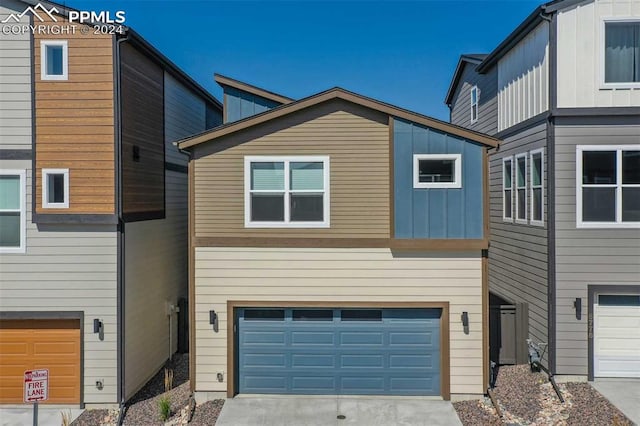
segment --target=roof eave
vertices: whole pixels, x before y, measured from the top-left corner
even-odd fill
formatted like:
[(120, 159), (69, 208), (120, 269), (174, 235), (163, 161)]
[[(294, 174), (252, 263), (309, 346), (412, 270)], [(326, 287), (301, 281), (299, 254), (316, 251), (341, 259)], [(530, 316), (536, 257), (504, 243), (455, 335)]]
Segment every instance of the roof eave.
[(468, 63), (472, 64), (477, 65), (481, 63), (481, 61), (476, 59), (461, 55), (457, 65), (451, 82), (448, 89), (447, 93), (445, 97), (445, 104), (450, 105), (454, 94), (460, 79), (464, 66)]

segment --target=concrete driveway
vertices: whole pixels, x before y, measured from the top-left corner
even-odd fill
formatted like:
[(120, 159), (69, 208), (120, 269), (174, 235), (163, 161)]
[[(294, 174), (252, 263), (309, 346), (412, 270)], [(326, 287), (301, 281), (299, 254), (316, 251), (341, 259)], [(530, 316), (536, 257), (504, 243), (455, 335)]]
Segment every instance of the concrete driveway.
[(602, 378), (589, 383), (594, 388), (625, 414), (629, 419), (637, 425), (640, 425), (640, 379), (624, 379)]
[[(240, 396), (226, 401), (215, 426), (287, 426), (364, 425), (368, 426), (379, 425), (400, 425), (415, 426), (419, 425), (440, 426), (453, 426), (462, 425), (451, 403), (447, 401), (405, 397), (386, 398), (382, 397), (330, 397), (286, 396), (279, 397)], [(344, 416), (343, 420), (338, 416)]]
[[(33, 407), (30, 405), (23, 405), (21, 406), (5, 406), (0, 408), (0, 425), (5, 426), (24, 426), (33, 424)], [(69, 413), (72, 421), (76, 419), (85, 409), (58, 407), (49, 407), (40, 405), (38, 409), (38, 426), (59, 426), (62, 420), (61, 413)]]

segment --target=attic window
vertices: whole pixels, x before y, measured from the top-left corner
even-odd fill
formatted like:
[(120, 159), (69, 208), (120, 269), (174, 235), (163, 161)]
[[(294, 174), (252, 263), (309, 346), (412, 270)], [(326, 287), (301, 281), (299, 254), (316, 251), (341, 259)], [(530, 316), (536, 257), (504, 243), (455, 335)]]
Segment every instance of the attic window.
[(478, 119), (478, 110), (479, 98), (479, 94), (477, 86), (473, 86), (470, 92), (470, 118), (471, 124), (475, 123)]
[(461, 154), (418, 154), (414, 156), (414, 188), (461, 188)]

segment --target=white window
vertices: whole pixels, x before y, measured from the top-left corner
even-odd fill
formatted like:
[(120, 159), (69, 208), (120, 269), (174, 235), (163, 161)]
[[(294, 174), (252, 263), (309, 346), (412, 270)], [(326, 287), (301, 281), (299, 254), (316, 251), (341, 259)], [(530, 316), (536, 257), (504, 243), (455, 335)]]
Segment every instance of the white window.
[(42, 169), (42, 208), (69, 208), (69, 169)]
[(640, 87), (640, 20), (625, 20), (605, 21), (603, 32), (604, 36), (603, 44), (604, 48), (603, 61), (603, 80), (605, 87)]
[(25, 253), (26, 229), (25, 192), (26, 188), (25, 179), (26, 174), (25, 170), (0, 170), (0, 252), (5, 253)]
[(475, 123), (478, 119), (479, 92), (477, 86), (473, 86), (470, 92), (470, 112), (471, 124)]
[(640, 145), (631, 145), (613, 146), (577, 146), (576, 163), (576, 218), (578, 227), (609, 228), (640, 228)]
[(516, 209), (516, 213), (515, 217), (517, 222), (522, 222), (526, 223), (527, 219), (527, 187), (526, 183), (527, 171), (527, 153), (515, 155), (515, 173), (516, 195), (516, 200), (515, 205)]
[(507, 157), (503, 159), (503, 219), (506, 221), (513, 221), (513, 157)]
[(534, 225), (544, 225), (544, 149), (542, 148), (530, 152), (530, 223)]
[(40, 45), (41, 49), (41, 80), (68, 80), (68, 44), (66, 40), (43, 40)]
[(245, 156), (245, 227), (293, 227), (298, 228), (329, 227), (329, 157), (323, 156), (279, 157)]
[(414, 178), (414, 188), (461, 188), (462, 184), (461, 173), (461, 154), (414, 154), (414, 168), (413, 172)]

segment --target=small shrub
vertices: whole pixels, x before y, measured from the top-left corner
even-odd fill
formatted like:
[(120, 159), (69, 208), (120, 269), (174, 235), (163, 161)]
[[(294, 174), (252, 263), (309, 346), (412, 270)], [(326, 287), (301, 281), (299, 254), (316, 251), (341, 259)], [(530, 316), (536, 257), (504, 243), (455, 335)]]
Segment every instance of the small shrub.
[(68, 409), (68, 411), (61, 411), (61, 417), (62, 417), (61, 421), (61, 425), (64, 426), (69, 426), (71, 423), (71, 413)]
[(161, 420), (164, 421), (168, 420), (171, 415), (171, 406), (170, 399), (168, 395), (162, 395), (158, 402), (159, 414)]
[(164, 380), (165, 392), (166, 392), (170, 391), (173, 387), (173, 377), (174, 373), (172, 369), (169, 369), (165, 368), (164, 373)]

